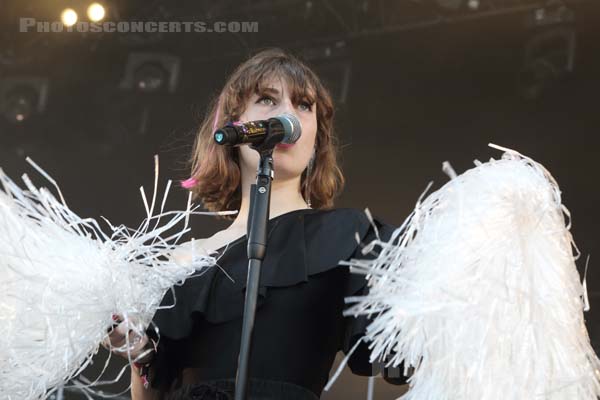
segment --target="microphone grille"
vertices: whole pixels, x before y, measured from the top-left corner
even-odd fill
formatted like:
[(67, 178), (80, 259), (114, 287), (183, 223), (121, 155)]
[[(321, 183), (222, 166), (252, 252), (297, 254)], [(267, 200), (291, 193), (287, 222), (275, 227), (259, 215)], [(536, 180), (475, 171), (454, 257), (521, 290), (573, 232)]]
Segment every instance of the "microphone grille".
[(296, 142), (300, 138), (301, 134), (301, 126), (300, 122), (296, 116), (292, 114), (288, 113), (284, 113), (278, 117), (284, 127), (285, 132), (285, 136), (281, 143), (292, 144)]

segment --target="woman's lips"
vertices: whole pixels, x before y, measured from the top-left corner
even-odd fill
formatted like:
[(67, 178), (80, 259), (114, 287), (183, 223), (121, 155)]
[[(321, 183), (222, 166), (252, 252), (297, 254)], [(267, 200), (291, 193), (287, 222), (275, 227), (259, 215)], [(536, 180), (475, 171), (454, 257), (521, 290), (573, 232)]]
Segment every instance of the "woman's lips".
[(287, 144), (283, 143), (279, 143), (275, 146), (281, 148), (289, 148), (295, 145), (296, 144)]

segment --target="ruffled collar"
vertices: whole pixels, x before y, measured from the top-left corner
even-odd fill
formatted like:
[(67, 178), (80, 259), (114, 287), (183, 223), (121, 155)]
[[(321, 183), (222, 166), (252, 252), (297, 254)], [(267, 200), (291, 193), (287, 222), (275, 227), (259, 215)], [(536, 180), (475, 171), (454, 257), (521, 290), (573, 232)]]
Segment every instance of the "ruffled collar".
[[(289, 212), (268, 220), (267, 252), (262, 264), (257, 309), (267, 300), (269, 287), (286, 287), (308, 282), (310, 276), (339, 266), (340, 261), (349, 259), (354, 255), (358, 247), (357, 238), (364, 238), (371, 225), (363, 211), (347, 208), (328, 210), (302, 209)], [(196, 314), (201, 314), (208, 322), (219, 323), (242, 317), (247, 276), (246, 234), (219, 249), (218, 263), (202, 275), (186, 280), (183, 285), (176, 287), (173, 294), (170, 290), (163, 300), (163, 304), (173, 304), (177, 298), (177, 307), (158, 310), (154, 321), (164, 334), (174, 339), (182, 338), (190, 334)], [(351, 280), (358, 285), (364, 285), (364, 278)], [(353, 292), (357, 288), (349, 288), (349, 293)]]
[[(357, 234), (361, 239), (369, 228), (369, 222), (361, 210), (341, 208), (330, 210), (302, 209), (286, 213), (269, 220), (268, 227), (267, 252), (261, 267), (260, 287), (285, 287), (308, 281), (309, 276), (338, 266), (339, 261), (348, 259), (354, 252), (358, 244), (356, 240)], [(218, 250), (218, 265), (234, 279), (230, 284), (239, 289), (245, 289), (247, 274), (247, 260), (246, 251), (247, 237), (245, 235)]]
[[(289, 218), (301, 214), (308, 214), (317, 212), (321, 211), (317, 209), (308, 208), (304, 209), (299, 209), (290, 211), (271, 218), (267, 221), (267, 226), (269, 234), (273, 229), (280, 221), (282, 219)], [(245, 234), (237, 238), (227, 244), (220, 247), (214, 252), (218, 253), (217, 258), (220, 257), (230, 249), (234, 247), (243, 243), (247, 243), (247, 234)], [(270, 245), (269, 241), (267, 245)]]

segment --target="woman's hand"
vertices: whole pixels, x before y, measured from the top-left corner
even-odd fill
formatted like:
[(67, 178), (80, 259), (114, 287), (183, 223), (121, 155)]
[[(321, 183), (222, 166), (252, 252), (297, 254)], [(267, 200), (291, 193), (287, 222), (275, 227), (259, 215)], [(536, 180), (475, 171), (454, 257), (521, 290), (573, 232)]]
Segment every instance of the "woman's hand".
[(106, 348), (113, 353), (132, 361), (131, 374), (131, 396), (132, 400), (158, 400), (162, 398), (160, 392), (151, 388), (148, 379), (148, 366), (154, 356), (155, 352), (154, 343), (145, 333), (141, 336), (131, 329), (132, 322), (130, 319), (129, 324), (123, 321), (123, 317), (119, 315), (114, 315), (113, 319), (116, 323), (110, 328), (108, 338), (101, 344)]
[(152, 358), (154, 354), (153, 344), (145, 333), (141, 336), (131, 329), (131, 321), (127, 323), (123, 321), (123, 317), (119, 315), (114, 315), (115, 324), (110, 328), (108, 338), (102, 342), (103, 347), (115, 354), (127, 359), (131, 358), (131, 361), (140, 364), (148, 363)]

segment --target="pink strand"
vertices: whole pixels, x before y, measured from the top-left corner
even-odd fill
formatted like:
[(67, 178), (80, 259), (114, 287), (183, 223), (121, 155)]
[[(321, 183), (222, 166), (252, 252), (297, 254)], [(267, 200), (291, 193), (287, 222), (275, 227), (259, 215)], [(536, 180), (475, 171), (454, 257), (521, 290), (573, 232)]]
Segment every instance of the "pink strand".
[[(185, 188), (186, 189), (191, 189), (198, 184), (198, 180), (192, 177), (189, 178), (180, 182), (181, 187)], [(212, 132), (216, 131), (218, 122), (219, 122), (221, 103), (221, 96), (220, 96), (218, 101), (217, 108), (214, 120)]]
[(197, 184), (197, 180), (194, 178), (188, 178), (180, 183), (183, 188), (187, 189), (191, 189)]
[(213, 132), (216, 131), (217, 127), (217, 124), (219, 120), (220, 115), (221, 101), (221, 97), (219, 97), (217, 108), (213, 125)]

